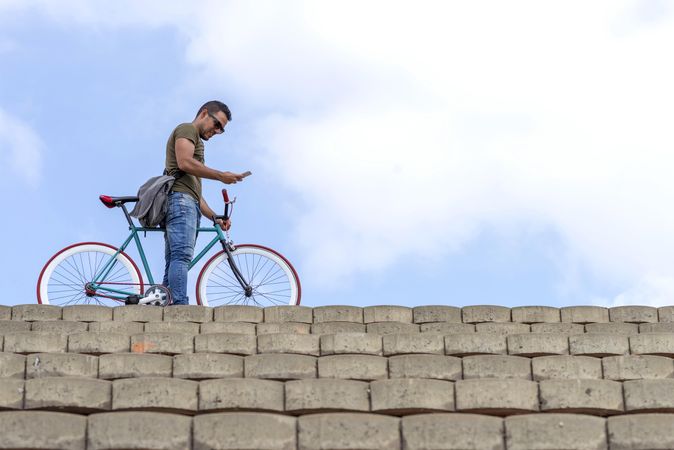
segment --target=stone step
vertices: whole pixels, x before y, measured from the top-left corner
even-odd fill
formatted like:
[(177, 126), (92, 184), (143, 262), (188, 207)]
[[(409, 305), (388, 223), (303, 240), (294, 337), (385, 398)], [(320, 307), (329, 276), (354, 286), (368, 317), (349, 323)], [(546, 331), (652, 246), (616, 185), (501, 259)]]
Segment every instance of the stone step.
[(8, 307), (4, 305), (0, 311), (0, 320), (30, 321), (28, 322), (58, 320), (83, 322), (126, 321), (148, 322), (159, 321), (204, 323), (213, 322), (282, 323), (287, 322), (313, 324), (329, 322), (343, 322), (364, 324), (392, 322), (420, 324), (446, 322), (471, 324), (512, 322), (525, 324), (562, 323), (588, 324), (593, 323), (622, 323), (641, 324), (674, 322), (674, 307), (669, 306), (657, 308), (649, 306), (621, 306), (608, 308), (596, 306), (571, 306), (558, 308), (546, 306), (522, 306), (510, 308), (494, 305), (473, 305), (460, 308), (446, 305), (409, 307), (388, 305), (360, 307), (341, 305), (312, 307), (302, 306), (278, 306), (262, 308), (252, 306), (230, 305), (212, 308), (195, 305), (170, 306), (166, 308), (126, 305), (111, 308), (98, 305), (76, 305), (61, 307), (51, 305), (25, 304)]
[(442, 413), (409, 415), (401, 418), (373, 413), (328, 413), (301, 415), (297, 417), (265, 412), (234, 412), (210, 413), (196, 416), (144, 411), (121, 411), (97, 413), (87, 416), (53, 411), (0, 411), (0, 448), (27, 449), (68, 449), (155, 448), (188, 450), (257, 448), (272, 449), (321, 448), (340, 449), (353, 448), (353, 442), (361, 449), (415, 450), (432, 448), (455, 449), (637, 449), (674, 449), (674, 414), (632, 414), (606, 418), (579, 414), (556, 413), (515, 415), (504, 418), (464, 413)]
[[(125, 352), (94, 354), (55, 351), (27, 353), (0, 352), (0, 378), (28, 379), (46, 377), (71, 376), (112, 380), (143, 377), (171, 377), (197, 380), (213, 378), (246, 377), (283, 380), (313, 378), (351, 379), (365, 381), (392, 378), (423, 378), (454, 381), (462, 379), (489, 378), (509, 378), (538, 381), (553, 379), (602, 379), (618, 381), (674, 378), (674, 360), (667, 356), (646, 354), (596, 357), (584, 355), (551, 355), (530, 357), (501, 354), (469, 354), (458, 356), (433, 353), (408, 353), (383, 356), (367, 343), (360, 347), (353, 347), (358, 344), (346, 342), (341, 348), (347, 350), (337, 354), (335, 344), (329, 344), (327, 354), (318, 357), (298, 350), (245, 355), (240, 348), (229, 348), (230, 353), (204, 352), (167, 353), (151, 348), (145, 352)], [(346, 335), (350, 339), (356, 336)]]
[(129, 410), (177, 413), (191, 415), (212, 412), (244, 410), (277, 412), (292, 415), (343, 411), (370, 412), (400, 416), (430, 412), (457, 412), (504, 416), (517, 414), (546, 413), (587, 414), (601, 417), (631, 413), (674, 413), (674, 379), (668, 378), (618, 381), (602, 379), (550, 379), (535, 381), (517, 378), (485, 378), (463, 379), (454, 381), (422, 378), (396, 378), (367, 381), (341, 378), (310, 378), (281, 381), (276, 379), (232, 377), (197, 381), (172, 377), (142, 377), (111, 380), (68, 376), (23, 379), (9, 378), (0, 383), (0, 410), (54, 410), (85, 415), (103, 411)]

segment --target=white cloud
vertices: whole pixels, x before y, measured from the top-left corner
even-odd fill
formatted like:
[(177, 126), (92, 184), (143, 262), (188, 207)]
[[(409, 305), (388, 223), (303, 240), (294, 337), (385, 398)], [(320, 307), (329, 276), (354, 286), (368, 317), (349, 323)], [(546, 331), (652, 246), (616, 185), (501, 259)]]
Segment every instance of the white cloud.
[(670, 305), (674, 304), (674, 277), (670, 274), (666, 275), (658, 274), (649, 274), (640, 279), (634, 286), (612, 299), (605, 299), (601, 298), (595, 299), (594, 303), (611, 307), (629, 305), (641, 305), (657, 307)]
[(3, 177), (11, 175), (20, 179), (31, 187), (36, 187), (39, 183), (42, 167), (42, 156), (43, 144), (39, 136), (29, 125), (0, 109), (0, 145), (3, 170)]
[(556, 230), (567, 249), (558, 262), (571, 280), (581, 265), (594, 278), (616, 286), (631, 286), (620, 299), (637, 299), (637, 291), (654, 298), (669, 293), (667, 277), (674, 275), (674, 214), (671, 210), (674, 188), (671, 124), (674, 118), (674, 61), (667, 57), (674, 33), (670, 8), (638, 1), (550, 2), (531, 1), (417, 2), (412, 9), (408, 2), (348, 1), (335, 2), (204, 2), (199, 9), (180, 7), (181, 3), (92, 2), (76, 1), (49, 8), (50, 2), (34, 0), (60, 19), (106, 27), (175, 25), (188, 39), (187, 61), (205, 68), (206, 82), (228, 85), (258, 111), (256, 145), (271, 177), (299, 198), (296, 238), (304, 252), (307, 277), (329, 283), (346, 279), (355, 272), (382, 271), (402, 257), (440, 258), (464, 245), (485, 227), (507, 227), (538, 222)]

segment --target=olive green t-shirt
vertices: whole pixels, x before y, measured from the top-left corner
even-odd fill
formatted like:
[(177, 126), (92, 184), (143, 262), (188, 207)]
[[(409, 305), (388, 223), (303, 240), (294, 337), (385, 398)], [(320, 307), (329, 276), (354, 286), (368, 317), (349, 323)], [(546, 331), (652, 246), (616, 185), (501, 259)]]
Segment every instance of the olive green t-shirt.
[(166, 158), (165, 162), (166, 174), (177, 177), (173, 185), (172, 191), (187, 193), (192, 196), (198, 201), (200, 200), (202, 191), (200, 178), (182, 171), (178, 167), (175, 149), (176, 139), (183, 138), (187, 139), (193, 143), (195, 147), (193, 158), (202, 163), (205, 163), (204, 156), (204, 145), (202, 140), (199, 135), (198, 131), (192, 123), (184, 123), (177, 126), (171, 134), (166, 145)]

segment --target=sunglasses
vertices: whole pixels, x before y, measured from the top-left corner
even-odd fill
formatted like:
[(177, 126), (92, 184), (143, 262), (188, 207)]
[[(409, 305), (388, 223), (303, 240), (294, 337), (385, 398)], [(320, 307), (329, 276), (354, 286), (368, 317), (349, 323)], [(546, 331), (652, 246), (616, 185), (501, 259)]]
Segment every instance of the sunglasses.
[(219, 121), (217, 117), (215, 117), (212, 113), (208, 113), (209, 116), (213, 119), (216, 130), (217, 131), (220, 133), (224, 133), (224, 128), (223, 124)]

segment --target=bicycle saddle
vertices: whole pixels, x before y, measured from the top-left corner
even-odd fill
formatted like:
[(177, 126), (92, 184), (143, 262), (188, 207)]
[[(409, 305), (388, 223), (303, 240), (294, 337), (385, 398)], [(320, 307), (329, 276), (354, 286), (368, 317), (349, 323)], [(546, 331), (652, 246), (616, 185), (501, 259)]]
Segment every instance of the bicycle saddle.
[(105, 195), (100, 195), (99, 198), (100, 200), (106, 207), (111, 208), (122, 205), (127, 202), (136, 202), (140, 199), (136, 196), (131, 196), (113, 197)]

